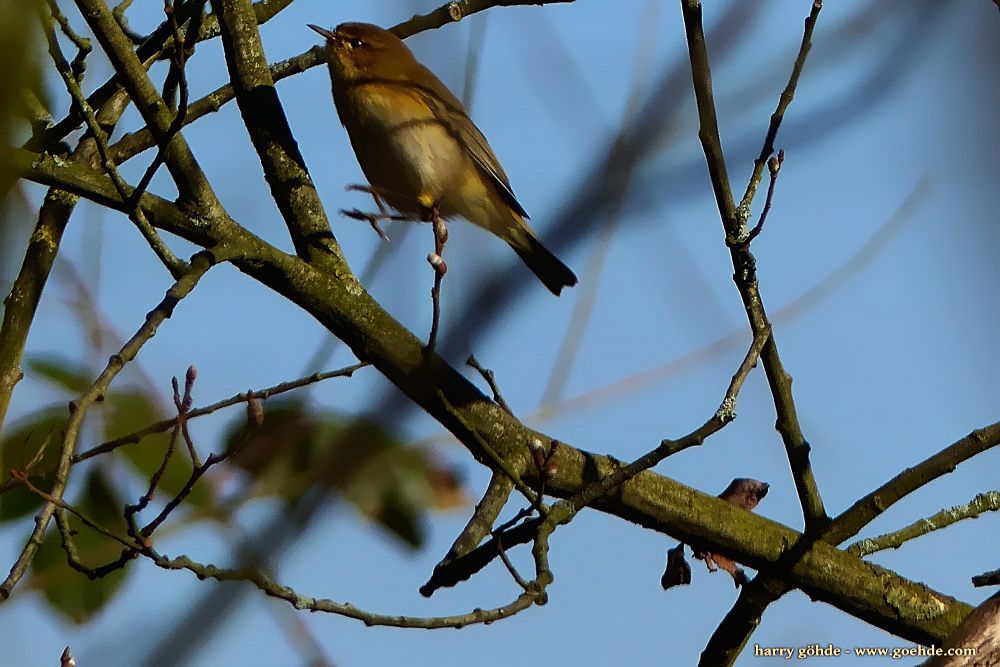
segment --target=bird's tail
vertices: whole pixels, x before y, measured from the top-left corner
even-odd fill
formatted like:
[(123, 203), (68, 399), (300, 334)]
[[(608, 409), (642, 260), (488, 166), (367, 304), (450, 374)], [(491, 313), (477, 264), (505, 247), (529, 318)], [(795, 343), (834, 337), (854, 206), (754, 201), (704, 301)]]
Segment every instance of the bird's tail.
[(536, 236), (527, 227), (521, 227), (516, 233), (508, 235), (506, 239), (508, 243), (529, 268), (545, 285), (554, 295), (559, 296), (563, 287), (576, 285), (578, 281), (576, 274), (546, 248)]

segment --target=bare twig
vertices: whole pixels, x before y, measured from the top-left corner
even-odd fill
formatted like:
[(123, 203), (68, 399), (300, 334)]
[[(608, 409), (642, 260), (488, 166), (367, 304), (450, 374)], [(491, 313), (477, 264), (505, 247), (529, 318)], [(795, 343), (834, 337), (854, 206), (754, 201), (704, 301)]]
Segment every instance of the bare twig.
[(28, 490), (49, 503), (78, 517), (85, 525), (107, 537), (130, 549), (136, 548), (137, 545), (126, 538), (118, 535), (99, 524), (58, 496), (44, 491), (33, 484), (28, 476), (21, 471), (11, 471), (12, 475), (18, 477)]
[(193, 402), (191, 391), (196, 375), (196, 370), (194, 366), (190, 366), (186, 374), (185, 388), (183, 398), (179, 393), (177, 377), (172, 378), (173, 401), (177, 414), (175, 430), (179, 429), (186, 444), (193, 465), (196, 469), (202, 465), (187, 427), (187, 416)]
[(432, 324), (426, 348), (429, 354), (435, 352), (439, 328), (441, 311), (440, 302), (440, 293), (442, 280), (447, 271), (447, 265), (444, 261), (442, 255), (448, 236), (447, 228), (444, 220), (436, 209), (432, 213), (432, 223), (435, 243), (434, 252), (428, 255), (427, 260), (434, 271), (434, 282), (431, 293), (432, 299)]
[(59, 9), (57, 4), (54, 1), (49, 3), (50, 10), (54, 19), (58, 23), (61, 30), (77, 48), (77, 54), (74, 58), (69, 67), (77, 83), (82, 83), (83, 76), (86, 64), (85, 59), (92, 51), (92, 45), (90, 40), (78, 34), (72, 27), (68, 19)]
[[(241, 393), (209, 405), (190, 410), (186, 416), (187, 420), (211, 414), (217, 411), (249, 400), (251, 392), (257, 400), (263, 400), (328, 379), (340, 377), (351, 377), (356, 371), (369, 366), (368, 362), (362, 362), (339, 369), (310, 375), (262, 389)], [(167, 431), (176, 426), (179, 420), (175, 417), (156, 422), (137, 431), (106, 442), (81, 453), (72, 458), (74, 464), (114, 450), (124, 445), (137, 443), (146, 436)]]
[(774, 151), (774, 143), (781, 123), (792, 100), (807, 57), (811, 48), (812, 37), (816, 22), (822, 6), (822, 0), (814, 0), (809, 16), (805, 20), (805, 25), (802, 40), (787, 84), (780, 96), (778, 104), (770, 119), (770, 121), (761, 150), (754, 163), (754, 168), (747, 187), (739, 207), (744, 220), (749, 219), (749, 211), (763, 173), (763, 169), (765, 164)]
[(508, 7), (549, 4), (566, 3), (574, 2), (574, 0), (458, 0), (446, 3), (428, 14), (414, 16), (408, 20), (392, 28), (392, 32), (403, 39), (423, 31), (438, 28), (453, 22), (457, 22), (473, 14), (495, 7)]
[(759, 359), (762, 350), (770, 339), (770, 330), (765, 330), (757, 334), (739, 368), (732, 378), (718, 410), (701, 426), (678, 440), (664, 439), (659, 446), (605, 477), (586, 486), (565, 502), (571, 506), (573, 514), (617, 488), (643, 471), (653, 467), (666, 458), (687, 448), (701, 445), (705, 439), (719, 431), (736, 418), (735, 410), (736, 400), (746, 378)]
[[(705, 155), (713, 190), (727, 239), (741, 239), (745, 236), (746, 211), (738, 209), (734, 202), (720, 136), (712, 86), (711, 72), (702, 24), (702, 8), (699, 0), (680, 0), (686, 30), (691, 68), (700, 125), (699, 134)], [(810, 447), (801, 430), (791, 389), (791, 376), (784, 370), (773, 336), (767, 341), (761, 355), (777, 415), (776, 427), (782, 438), (805, 519), (808, 531), (818, 531), (829, 522), (809, 459)], [(742, 299), (751, 329), (756, 335), (770, 326), (760, 293), (756, 275), (755, 260), (748, 247), (730, 247), (734, 271), (734, 279)], [(799, 59), (804, 61), (812, 26), (822, 4), (817, 0), (813, 7)], [(783, 109), (791, 100), (791, 90), (786, 89), (787, 99), (779, 102), (779, 109)], [(776, 133), (781, 117), (772, 120), (770, 133)], [(774, 149), (769, 148), (763, 159)]]
[(502, 543), (502, 533), (495, 533), (496, 541), (497, 553), (507, 570), (518, 585), (527, 593), (531, 592), (531, 584), (523, 578), (517, 571), (507, 554), (505, 548)]
[(727, 244), (741, 249), (747, 247), (761, 232), (771, 207), (778, 173), (784, 160), (784, 150), (779, 150), (776, 156), (771, 156), (767, 161), (770, 176), (769, 185), (766, 196), (765, 203), (757, 223), (753, 228), (749, 230), (744, 238), (736, 240), (727, 238)]
[(888, 549), (897, 549), (905, 543), (934, 531), (942, 529), (960, 521), (971, 518), (977, 518), (985, 512), (1000, 511), (1000, 492), (992, 491), (978, 495), (968, 503), (938, 512), (931, 516), (919, 520), (901, 529), (875, 537), (859, 540), (847, 548), (849, 552), (864, 558), (874, 553)]
[(50, 499), (46, 501), (35, 520), (35, 527), (5, 580), (0, 585), (0, 598), (7, 599), (24, 574), (42, 541), (43, 537), (57, 505), (55, 501), (60, 501), (67, 484), (73, 455), (84, 417), (91, 406), (104, 395), (113, 380), (129, 362), (133, 360), (143, 345), (154, 336), (160, 324), (171, 316), (178, 302), (190, 293), (204, 275), (220, 258), (207, 251), (198, 254), (192, 259), (188, 270), (167, 292), (161, 303), (147, 315), (144, 323), (118, 353), (112, 356), (104, 370), (85, 393), (70, 405), (71, 413), (66, 425)]
[(514, 414), (504, 398), (495, 379), (495, 375), (493, 371), (482, 366), (475, 357), (474, 355), (470, 355), (465, 363), (479, 372), (490, 388), (495, 402), (506, 412), (511, 415)]
[(961, 463), (1000, 444), (1000, 421), (978, 429), (917, 464), (907, 468), (887, 482), (858, 500), (834, 520), (825, 539), (833, 544), (839, 544), (854, 536), (867, 525), (901, 499), (934, 480), (953, 471)]

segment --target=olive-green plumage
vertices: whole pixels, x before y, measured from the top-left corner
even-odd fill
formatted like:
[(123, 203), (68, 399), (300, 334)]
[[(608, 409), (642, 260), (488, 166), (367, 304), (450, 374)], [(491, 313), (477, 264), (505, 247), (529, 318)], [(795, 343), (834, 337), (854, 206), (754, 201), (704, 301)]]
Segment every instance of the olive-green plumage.
[(372, 24), (346, 23), (331, 31), (315, 26), (309, 26), (325, 37), (335, 105), (362, 169), (374, 190), (393, 208), (406, 213), (422, 215), (435, 207), (443, 218), (460, 216), (504, 239), (554, 294), (578, 282), (572, 271), (544, 247), (525, 221), (527, 214), (515, 198), (506, 174), (482, 133), (471, 120), (463, 105), (431, 71), (419, 63), (403, 42), (393, 34)]

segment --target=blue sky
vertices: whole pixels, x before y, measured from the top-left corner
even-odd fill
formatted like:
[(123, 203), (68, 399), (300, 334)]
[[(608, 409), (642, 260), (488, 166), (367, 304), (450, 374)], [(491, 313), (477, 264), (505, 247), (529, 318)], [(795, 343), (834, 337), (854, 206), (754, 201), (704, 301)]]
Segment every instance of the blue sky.
[[(1000, 163), (995, 145), (997, 7), (988, 1), (939, 3), (897, 1), (876, 20), (851, 23), (869, 3), (828, 3), (820, 18), (811, 57), (777, 143), (787, 154), (766, 228), (754, 245), (764, 302), (772, 314), (824, 280), (857, 253), (909, 198), (911, 212), (883, 248), (832, 290), (778, 323), (775, 330), (828, 512), (836, 513), (899, 471), (998, 417), (1000, 360), (996, 345), (997, 215), (991, 192)], [(509, 403), (527, 422), (577, 447), (629, 459), (699, 424), (715, 410), (750, 338), (641, 387), (533, 422), (576, 302), (595, 282), (594, 308), (562, 397), (571, 398), (689, 356), (718, 338), (747, 329), (700, 149), (689, 79), (675, 91), (683, 101), (629, 195), (600, 276), (587, 274), (597, 236), (558, 252), (582, 280), (558, 299), (531, 283), (502, 316), (454, 357), (459, 364), (470, 351), (495, 372)], [(726, 574), (709, 575), (694, 561), (694, 585), (664, 593), (658, 583), (670, 538), (588, 511), (552, 538), (550, 603), (491, 626), (433, 632), (375, 628), (334, 616), (296, 614), (254, 593), (191, 664), (303, 665), (282, 625), (292, 618), (310, 629), (334, 664), (355, 667), (393, 663), (493, 666), (530, 661), (557, 664), (692, 664), (737, 593)], [(461, 92), (469, 35), (484, 35), (472, 112), (508, 172), (514, 190), (541, 235), (621, 122), (637, 79), (641, 96), (687, 52), (677, 2), (581, 0), (542, 8), (500, 8), (410, 40), (411, 47), (455, 92)], [(141, 354), (141, 367), (167, 391), (169, 377), (197, 364), (199, 404), (297, 376), (325, 335), (312, 319), (227, 266), (215, 269)], [(426, 600), (416, 592), (463, 525), (470, 508), (433, 516), (426, 548), (413, 553), (340, 504), (317, 518), (307, 536), (277, 564), (281, 580), (305, 592), (381, 612), (436, 615), (502, 604), (517, 595), (516, 585), (498, 563), (466, 584)], [(48, 665), (69, 642), (80, 664), (133, 665), (209, 583), (141, 563), (123, 594), (91, 624), (77, 629), (52, 616), (36, 595), (0, 606), (0, 637), (11, 664)], [(709, 51), (726, 59), (713, 70), (722, 134), (735, 190), (743, 187), (798, 45), (810, 1), (762, 3), (727, 55), (713, 50), (711, 27), (725, 3), (706, 3)], [(666, 460), (656, 471), (715, 494), (734, 477), (754, 477), (772, 484), (757, 512), (797, 528), (802, 521), (763, 373), (756, 370), (741, 394), (737, 420), (703, 447)], [(80, 207), (64, 241), (66, 257), (87, 273), (100, 265), (100, 303), (109, 322), (126, 334), (135, 329), (169, 283), (127, 221)], [(233, 217), (273, 243), (291, 248), (233, 104), (184, 131)], [(342, 188), (363, 178), (332, 106), (326, 70), (318, 68), (279, 83), (279, 94), (329, 214), (367, 202)], [(871, 560), (974, 604), (989, 594), (970, 585), (969, 576), (996, 567), (994, 515), (927, 536)], [(739, 664), (756, 664), (751, 645), (905, 646), (906, 642), (794, 592), (771, 607)], [(380, 2), (299, 0), (262, 29), (271, 61), (297, 54), (317, 41), (304, 24), (359, 20), (389, 25), (437, 6), (434, 0)], [(429, 327), (429, 229), (393, 235), (393, 254), (369, 288), (393, 315), (422, 336)], [(468, 225), (451, 225), (442, 331), (458, 320), (479, 283), (516, 260), (505, 245)], [(863, 534), (878, 535), (996, 487), (1000, 452), (988, 452), (898, 504)], [(85, 354), (63, 297), (48, 291), (29, 342), (29, 353)], [(316, 405), (362, 411), (386, 385), (372, 370), (311, 389)], [(215, 527), (177, 533), (162, 542), (164, 551), (225, 563), (228, 532)], [(334, 233), (358, 273), (380, 242), (366, 225), (334, 217)], [(220, 85), (226, 74), (218, 41), (202, 46), (188, 70), (194, 98)], [(437, 439), (439, 456), (461, 469), (471, 495), (482, 491), (488, 476), (452, 441)], [(53, 398), (51, 390), (28, 377), (14, 397), (14, 418)], [(439, 435), (436, 422), (414, 413), (399, 429), (414, 440)], [(0, 536), (0, 562), (12, 562), (27, 532), (8, 525)], [(208, 448), (229, 417), (198, 422), (194, 437)], [(159, 2), (144, 2), (133, 10), (140, 31), (158, 22)], [(238, 518), (249, 529), (277, 508), (257, 503)], [(95, 56), (87, 81), (102, 81), (108, 67)], [(162, 173), (151, 188), (170, 197), (171, 185)], [(339, 348), (329, 367), (350, 364), (350, 354)], [(124, 170), (134, 183), (148, 156)], [(122, 125), (138, 126), (132, 111)], [(174, 239), (179, 254), (192, 248)]]

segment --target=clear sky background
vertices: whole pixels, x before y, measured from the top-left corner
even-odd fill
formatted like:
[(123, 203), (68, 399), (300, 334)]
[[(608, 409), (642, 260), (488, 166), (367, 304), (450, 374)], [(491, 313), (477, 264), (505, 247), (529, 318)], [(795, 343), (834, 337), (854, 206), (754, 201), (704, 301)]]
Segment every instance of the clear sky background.
[[(901, 470), (1000, 416), (997, 288), (1000, 239), (997, 210), (1000, 14), (989, 0), (829, 2), (820, 17), (809, 62), (776, 144), (787, 152), (767, 226), (754, 244), (763, 298), (772, 317), (827, 510), (833, 515)], [(665, 121), (626, 198), (610, 242), (599, 233), (557, 247), (582, 282), (557, 300), (532, 280), (494, 323), (455, 347), (456, 366), (471, 352), (494, 371), (510, 405), (527, 423), (578, 447), (628, 460), (700, 424), (715, 410), (750, 341), (700, 147), (689, 75), (661, 104)], [(503, 666), (514, 664), (693, 664), (737, 593), (728, 574), (710, 574), (695, 560), (693, 585), (664, 592), (658, 582), (671, 539), (595, 512), (585, 512), (552, 538), (550, 603), (491, 626), (432, 631), (373, 628), (338, 616), (298, 613), (253, 591), (186, 665), (306, 665), (293, 637), (307, 629), (337, 667), (399, 664)], [(673, 0), (580, 0), (564, 5), (496, 9), (408, 40), (411, 47), (458, 95), (463, 91), (470, 40), (479, 46), (471, 112), (503, 163), (519, 199), (543, 236), (630, 113), (630, 96), (642, 103), (664, 73), (688, 65), (679, 5)], [(333, 503), (276, 565), (280, 579), (302, 592), (385, 613), (439, 615), (502, 604), (517, 596), (517, 586), (498, 562), (461, 586), (425, 600), (417, 591), (460, 530), (489, 476), (452, 440), (436, 437), (429, 446), (463, 477), (470, 501), (460, 510), (432, 515), (425, 547), (414, 552), (341, 503)], [(197, 404), (299, 376), (327, 335), (311, 318), (225, 265), (214, 270), (140, 355), (141, 368), (167, 394), (170, 376), (198, 366)], [(122, 594), (90, 623), (77, 628), (53, 615), (39, 596), (25, 592), (0, 608), (4, 665), (54, 665), (63, 645), (71, 644), (79, 665), (136, 666), (205, 591), (220, 585), (139, 562)], [(65, 236), (64, 255), (29, 340), (29, 354), (56, 353), (85, 360), (88, 348), (66, 299), (66, 262), (98, 283), (97, 296), (107, 322), (128, 336), (170, 283), (128, 221), (81, 205)], [(727, 2), (706, 2), (705, 17), (722, 133), (734, 189), (741, 193), (800, 40), (810, 1), (756, 2), (726, 50), (712, 39)], [(737, 420), (705, 445), (666, 460), (655, 470), (708, 493), (718, 493), (735, 477), (753, 477), (772, 485), (758, 513), (798, 528), (801, 516), (762, 370), (754, 371), (740, 397)], [(281, 81), (279, 95), (347, 257), (358, 273), (381, 243), (366, 225), (334, 216), (338, 208), (371, 205), (343, 187), (363, 179), (334, 111), (324, 67)], [(271, 242), (291, 248), (234, 104), (184, 130), (231, 216)], [(971, 588), (969, 576), (997, 567), (997, 517), (988, 515), (921, 538), (871, 560), (975, 605), (991, 591)], [(770, 607), (739, 664), (754, 664), (752, 645), (907, 646), (906, 642), (795, 592)], [(387, 26), (436, 7), (439, 0), (298, 0), (261, 30), (270, 61), (296, 55), (318, 41), (305, 24), (361, 20)], [(391, 228), (392, 254), (367, 287), (393, 315), (422, 337), (430, 326), (430, 230)], [(481, 284), (518, 261), (504, 244), (466, 224), (452, 224), (444, 292), (443, 334), (467, 312)], [(1000, 453), (993, 450), (901, 502), (862, 533), (874, 536), (997, 488)], [(575, 307), (592, 289), (594, 306), (556, 409), (535, 418)], [(387, 385), (371, 370), (310, 389), (315, 405), (364, 412)], [(226, 564), (231, 532), (215, 525), (176, 533), (158, 543), (165, 552)], [(202, 45), (188, 68), (193, 100), (221, 84), (227, 75), (218, 40)], [(56, 398), (51, 387), (29, 376), (14, 395), (12, 420)], [(420, 413), (393, 427), (414, 442), (441, 435), (440, 426)], [(14, 561), (31, 520), (0, 531), (0, 563)], [(161, 2), (145, 0), (132, 9), (134, 28), (145, 31), (161, 20)], [(192, 423), (196, 440), (208, 451), (231, 416)], [(249, 531), (282, 509), (261, 501), (238, 515)], [(95, 86), (110, 70), (95, 52), (87, 82)], [(20, 257), (0, 266), (0, 285), (6, 294)], [(698, 351), (736, 331), (740, 337), (708, 355)], [(173, 189), (163, 172), (150, 189), (170, 197)], [(148, 153), (124, 171), (133, 183), (150, 157)], [(347, 365), (353, 358), (341, 346), (326, 366)], [(565, 401), (616, 386), (586, 403)], [(587, 268), (604, 251), (607, 259), (597, 274)], [(138, 128), (137, 115), (129, 111), (121, 126)], [(856, 259), (877, 234), (885, 242)], [(607, 229), (612, 217), (600, 210), (596, 225)], [(830, 288), (795, 301), (819, 284)], [(179, 254), (193, 249), (172, 238)]]

